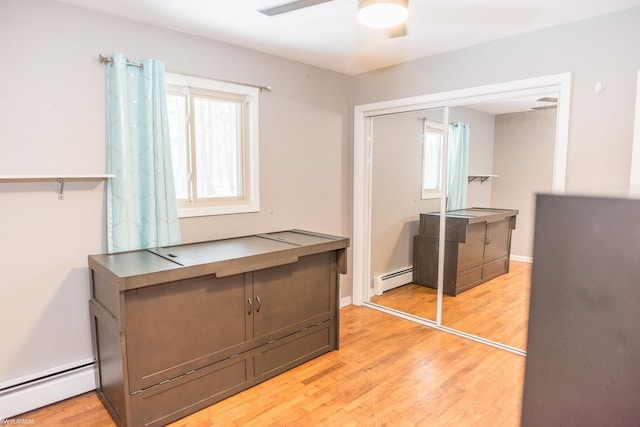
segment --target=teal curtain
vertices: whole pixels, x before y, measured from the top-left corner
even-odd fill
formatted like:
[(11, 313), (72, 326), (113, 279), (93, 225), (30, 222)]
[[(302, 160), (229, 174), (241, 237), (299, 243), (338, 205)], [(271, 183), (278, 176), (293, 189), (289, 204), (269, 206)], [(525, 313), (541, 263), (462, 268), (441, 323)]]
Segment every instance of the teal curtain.
[(128, 59), (119, 54), (114, 54), (112, 63), (106, 65), (107, 71), (106, 94), (107, 106), (107, 160), (109, 173), (116, 175), (107, 183), (107, 243), (109, 252), (116, 252), (177, 244), (181, 243), (181, 238), (177, 211), (172, 167), (163, 62), (156, 60), (135, 61), (142, 66), (128, 65)]
[(468, 183), (468, 158), (469, 136), (469, 124), (461, 122), (455, 122), (450, 126), (449, 145), (448, 178), (447, 186), (448, 190), (446, 210), (454, 210), (466, 208), (467, 191)]

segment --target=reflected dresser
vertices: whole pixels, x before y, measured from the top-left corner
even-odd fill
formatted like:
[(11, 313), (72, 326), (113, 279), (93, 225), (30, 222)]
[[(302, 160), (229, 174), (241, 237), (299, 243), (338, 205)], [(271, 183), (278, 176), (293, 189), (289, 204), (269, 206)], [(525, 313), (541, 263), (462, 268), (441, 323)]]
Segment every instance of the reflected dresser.
[[(510, 209), (476, 208), (448, 211), (446, 214), (444, 275), (443, 294), (454, 296), (461, 292), (508, 272), (512, 231), (515, 227), (518, 210)], [(417, 284), (437, 288), (439, 227), (440, 217), (439, 212), (420, 214), (420, 230), (418, 235), (414, 236), (413, 259), (413, 281)]]

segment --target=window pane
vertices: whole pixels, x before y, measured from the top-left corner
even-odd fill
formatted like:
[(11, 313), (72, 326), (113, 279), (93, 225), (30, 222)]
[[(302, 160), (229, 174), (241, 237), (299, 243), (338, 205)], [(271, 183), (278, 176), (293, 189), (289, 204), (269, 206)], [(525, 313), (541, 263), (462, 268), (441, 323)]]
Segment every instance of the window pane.
[(243, 187), (241, 178), (241, 134), (239, 130), (241, 108), (238, 103), (199, 97), (194, 97), (195, 131), (196, 167), (197, 181), (197, 198), (238, 197), (243, 195)]
[(436, 190), (440, 189), (440, 169), (441, 161), (442, 143), (443, 137), (441, 133), (437, 132), (425, 132), (424, 154), (423, 165), (423, 189), (430, 190)]
[(174, 176), (176, 195), (176, 199), (188, 200), (188, 175), (189, 171), (188, 148), (186, 121), (186, 96), (168, 93), (167, 96), (169, 127), (170, 133), (172, 161)]

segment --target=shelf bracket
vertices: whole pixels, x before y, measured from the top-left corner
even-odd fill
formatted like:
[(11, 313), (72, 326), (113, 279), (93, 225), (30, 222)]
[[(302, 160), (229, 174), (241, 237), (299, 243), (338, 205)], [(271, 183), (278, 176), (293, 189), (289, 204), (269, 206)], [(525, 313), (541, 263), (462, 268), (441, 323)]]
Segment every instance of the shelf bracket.
[(0, 174), (0, 183), (7, 182), (31, 182), (44, 181), (48, 182), (57, 181), (57, 194), (59, 200), (64, 200), (64, 183), (65, 179), (74, 181), (101, 180), (107, 180), (115, 177), (115, 174)]
[(63, 192), (64, 188), (64, 179), (62, 178), (57, 178), (57, 187), (58, 199), (60, 200), (64, 200), (64, 196)]
[(495, 175), (469, 175), (468, 178), (468, 183), (470, 183), (476, 180), (479, 180), (481, 184), (488, 180), (490, 178), (495, 178), (499, 176)]

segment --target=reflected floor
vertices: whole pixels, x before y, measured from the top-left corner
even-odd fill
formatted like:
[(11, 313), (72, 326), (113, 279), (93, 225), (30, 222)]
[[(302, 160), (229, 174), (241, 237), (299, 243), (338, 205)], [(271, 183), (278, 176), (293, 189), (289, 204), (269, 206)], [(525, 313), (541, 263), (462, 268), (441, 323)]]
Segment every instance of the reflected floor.
[[(529, 307), (531, 263), (511, 261), (510, 272), (461, 293), (454, 297), (444, 295), (442, 321), (443, 325), (487, 339), (521, 349), (526, 349), (527, 327)], [(411, 284), (407, 284), (371, 298), (371, 302), (434, 321), (436, 317), (436, 290), (428, 287)]]

